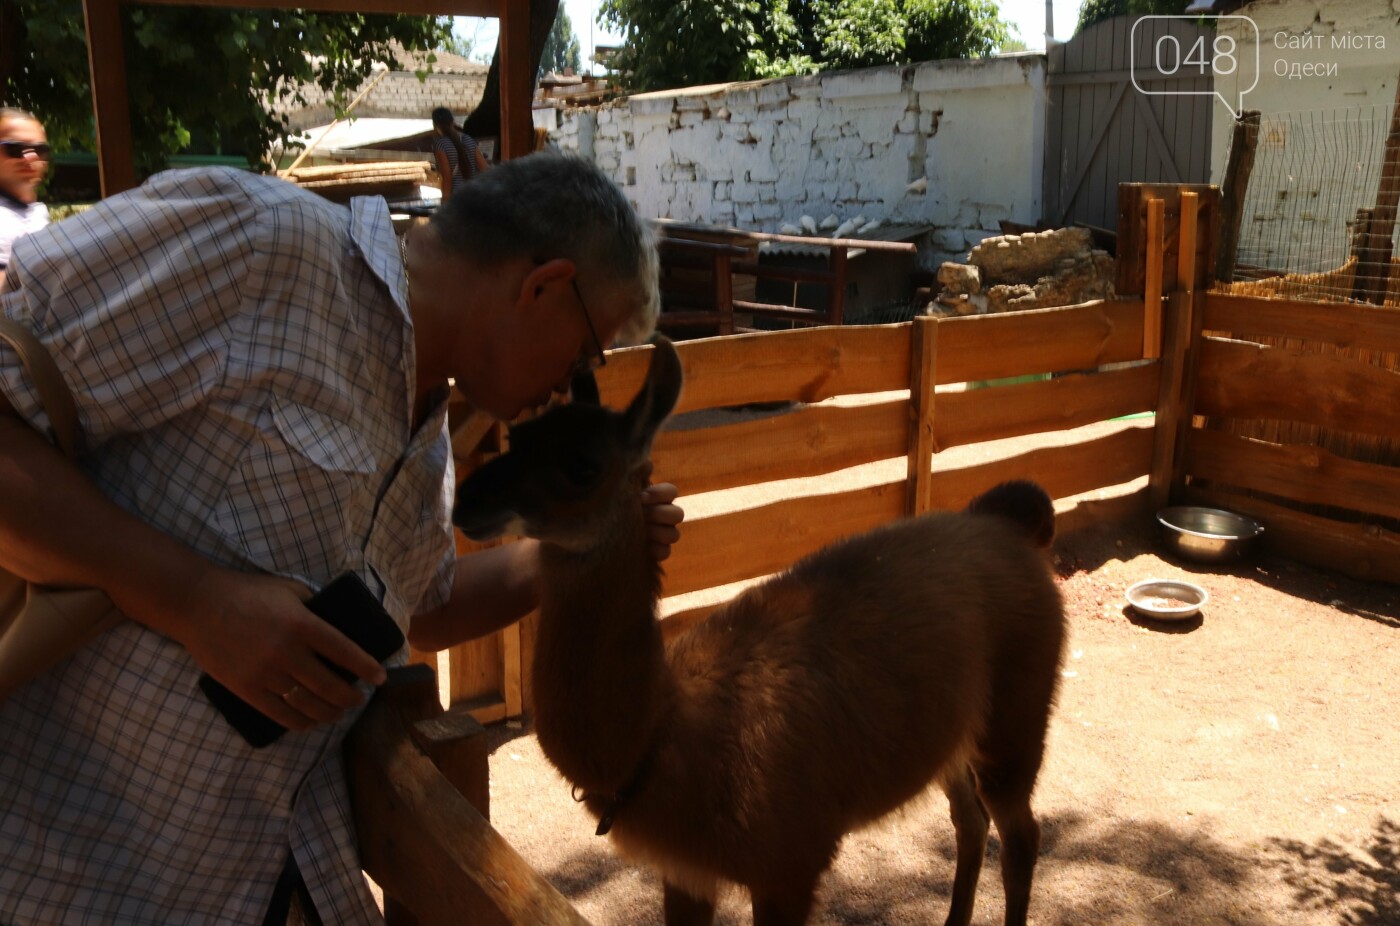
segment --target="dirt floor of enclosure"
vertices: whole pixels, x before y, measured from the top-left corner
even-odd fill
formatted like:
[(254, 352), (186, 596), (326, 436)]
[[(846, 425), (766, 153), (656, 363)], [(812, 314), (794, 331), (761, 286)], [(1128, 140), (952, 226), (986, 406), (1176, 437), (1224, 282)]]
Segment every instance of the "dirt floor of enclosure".
[[(1185, 566), (1161, 557), (1145, 527), (1098, 527), (1057, 542), (1056, 561), (1071, 628), (1059, 700), (1035, 803), (1045, 836), (1031, 908), (1035, 924), (1236, 924), (1400, 925), (1400, 741), (1395, 715), (1400, 699), (1400, 588), (1357, 582), (1266, 556), (1231, 568)], [(659, 884), (650, 872), (620, 861), (541, 754), (527, 727), (492, 728), (492, 819), (498, 830), (596, 925), (660, 925)], [(820, 924), (942, 924), (953, 874), (953, 839), (944, 799), (936, 790), (927, 800), (848, 838), (821, 890)], [(1148, 577), (1186, 577), (1206, 587), (1212, 598), (1201, 617), (1182, 623), (1155, 623), (1134, 617), (1122, 600), (1127, 585)], [(975, 923), (1001, 923), (1002, 901), (995, 837), (979, 889)], [(750, 923), (746, 899), (735, 891), (721, 906), (720, 924)]]

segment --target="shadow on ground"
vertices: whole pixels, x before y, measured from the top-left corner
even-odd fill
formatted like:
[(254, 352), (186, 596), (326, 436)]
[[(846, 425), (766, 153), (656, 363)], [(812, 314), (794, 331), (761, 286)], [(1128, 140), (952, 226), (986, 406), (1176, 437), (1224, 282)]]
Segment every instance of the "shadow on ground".
[(1294, 840), (1275, 839), (1267, 842), (1266, 864), (1275, 869), (1292, 890), (1294, 899), (1300, 908), (1321, 913), (1330, 911), (1343, 926), (1392, 926), (1400, 922), (1400, 824), (1381, 816), (1377, 822), (1366, 845), (1352, 849), (1330, 840), (1309, 844)]
[[(1157, 821), (1111, 821), (1073, 814), (1044, 818), (1044, 838), (1032, 916), (1042, 926), (1081, 924), (1240, 924), (1336, 923), (1342, 926), (1377, 926), (1400, 923), (1400, 824), (1381, 817), (1367, 845), (1353, 850), (1327, 839), (1314, 844), (1279, 838), (1253, 845), (1228, 845), (1203, 833)], [(908, 858), (852, 866), (839, 862), (822, 884), (820, 908), (812, 923), (848, 926), (890, 926), (942, 922), (951, 889), (953, 858), (951, 831), (942, 819), (933, 822), (917, 849), (928, 863), (910, 865)], [(602, 839), (543, 873), (576, 905), (593, 898), (597, 926), (660, 926), (660, 883), (653, 874), (620, 861)], [(975, 923), (999, 923), (1003, 912), (997, 842), (992, 838), (979, 892)], [(1291, 903), (1287, 909), (1260, 909), (1249, 899), (1255, 879), (1280, 879), (1290, 887)], [(732, 897), (722, 905), (717, 926), (739, 926), (750, 922), (744, 897)], [(861, 850), (848, 842), (845, 853)]]

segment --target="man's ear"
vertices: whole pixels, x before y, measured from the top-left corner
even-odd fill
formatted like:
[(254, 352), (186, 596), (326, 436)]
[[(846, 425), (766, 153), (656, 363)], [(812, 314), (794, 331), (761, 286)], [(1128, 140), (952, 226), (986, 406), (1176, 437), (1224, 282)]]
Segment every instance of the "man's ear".
[(529, 306), (539, 299), (546, 289), (558, 285), (568, 286), (575, 273), (575, 265), (572, 260), (564, 258), (556, 258), (534, 266), (526, 275), (522, 283), (518, 299), (522, 307)]

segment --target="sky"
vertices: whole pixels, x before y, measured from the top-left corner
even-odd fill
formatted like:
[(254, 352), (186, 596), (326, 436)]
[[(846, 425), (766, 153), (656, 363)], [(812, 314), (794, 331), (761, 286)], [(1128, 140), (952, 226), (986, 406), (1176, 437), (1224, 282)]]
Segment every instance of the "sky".
[[(620, 44), (621, 36), (605, 30), (595, 22), (599, 0), (561, 0), (581, 45), (582, 58), (586, 67), (594, 45)], [(998, 0), (1001, 15), (1017, 27), (1020, 37), (1030, 49), (1044, 49), (1045, 0)], [(474, 39), (473, 58), (489, 61), (497, 36), (497, 20), (458, 17), (454, 27), (457, 33)], [(1054, 0), (1055, 38), (1064, 42), (1071, 36), (1078, 17), (1081, 0)]]

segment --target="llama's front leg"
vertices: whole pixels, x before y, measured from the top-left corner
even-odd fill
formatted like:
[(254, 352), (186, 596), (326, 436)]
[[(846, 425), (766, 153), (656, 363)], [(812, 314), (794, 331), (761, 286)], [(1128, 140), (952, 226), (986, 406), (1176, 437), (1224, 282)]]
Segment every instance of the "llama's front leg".
[(753, 920), (754, 926), (805, 926), (812, 907), (819, 875), (805, 881), (767, 889), (763, 892), (754, 891), (752, 897)]
[(664, 919), (666, 926), (712, 926), (715, 909), (714, 900), (697, 898), (668, 882), (664, 882)]
[(956, 840), (956, 867), (951, 902), (945, 926), (968, 926), (971, 920), (979, 877), (985, 854), (989, 824), (987, 811), (977, 793), (975, 781), (970, 768), (965, 765), (940, 782), (948, 799)]

